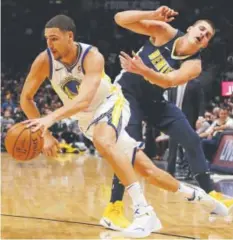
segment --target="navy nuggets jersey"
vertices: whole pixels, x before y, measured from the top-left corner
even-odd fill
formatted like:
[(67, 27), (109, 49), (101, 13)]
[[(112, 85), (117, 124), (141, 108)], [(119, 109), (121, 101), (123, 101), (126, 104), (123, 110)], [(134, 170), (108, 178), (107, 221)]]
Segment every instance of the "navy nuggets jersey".
[[(200, 58), (200, 54), (198, 53), (192, 56), (183, 56), (179, 57), (174, 55), (175, 48), (177, 39), (185, 34), (178, 30), (177, 29), (177, 33), (174, 38), (167, 43), (163, 45), (158, 47), (153, 44), (151, 39), (147, 40), (146, 42), (138, 52), (137, 54), (140, 56), (145, 65), (149, 67), (158, 72), (165, 73), (165, 74), (179, 68), (183, 61), (191, 59)], [(138, 100), (143, 100), (141, 101), (147, 100), (151, 101), (157, 100), (155, 101), (163, 100), (163, 93), (166, 90), (158, 86), (145, 81), (142, 76), (135, 74), (123, 71), (117, 76), (116, 80), (121, 86), (124, 93), (130, 94), (134, 96)]]

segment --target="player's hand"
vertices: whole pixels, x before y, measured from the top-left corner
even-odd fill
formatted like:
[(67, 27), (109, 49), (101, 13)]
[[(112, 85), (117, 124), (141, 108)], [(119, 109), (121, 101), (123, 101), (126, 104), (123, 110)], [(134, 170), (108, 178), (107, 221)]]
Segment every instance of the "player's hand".
[(35, 119), (31, 119), (24, 121), (28, 128), (32, 127), (32, 132), (34, 132), (40, 129), (42, 130), (42, 137), (44, 137), (44, 141), (43, 152), (46, 156), (51, 157), (56, 157), (59, 147), (58, 142), (47, 130), (48, 128), (54, 124), (54, 122), (52, 118), (50, 116), (46, 116), (46, 117)]
[(34, 119), (30, 119), (23, 122), (27, 125), (28, 128), (32, 127), (32, 131), (35, 132), (39, 130), (39, 129), (42, 130), (42, 137), (44, 137), (46, 133), (48, 128), (54, 124), (54, 120), (48, 115), (47, 116), (40, 118)]
[(48, 157), (57, 157), (57, 156), (59, 149), (59, 143), (48, 131), (44, 136), (44, 143), (43, 150), (43, 154)]
[(166, 6), (162, 6), (160, 7), (154, 11), (152, 19), (157, 20), (165, 22), (170, 22), (174, 20), (175, 18), (179, 13), (170, 8)]
[(121, 55), (119, 55), (121, 66), (125, 71), (141, 75), (143, 75), (143, 72), (146, 71), (147, 67), (143, 62), (141, 58), (137, 55), (135, 55), (135, 53), (133, 58), (131, 57), (126, 53), (122, 51), (121, 50)]

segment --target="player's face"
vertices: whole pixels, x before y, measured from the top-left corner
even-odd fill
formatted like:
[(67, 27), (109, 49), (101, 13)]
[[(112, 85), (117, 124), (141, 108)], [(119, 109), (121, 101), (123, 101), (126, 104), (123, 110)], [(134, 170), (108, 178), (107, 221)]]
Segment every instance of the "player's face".
[(214, 31), (210, 24), (208, 22), (204, 21), (201, 21), (194, 25), (188, 28), (188, 39), (189, 43), (198, 49), (204, 48), (206, 47), (213, 36), (214, 35)]
[(73, 41), (73, 37), (71, 32), (62, 31), (58, 28), (45, 28), (45, 36), (47, 43), (48, 49), (49, 47), (53, 55), (56, 60), (62, 59), (64, 57), (69, 53), (69, 49)]

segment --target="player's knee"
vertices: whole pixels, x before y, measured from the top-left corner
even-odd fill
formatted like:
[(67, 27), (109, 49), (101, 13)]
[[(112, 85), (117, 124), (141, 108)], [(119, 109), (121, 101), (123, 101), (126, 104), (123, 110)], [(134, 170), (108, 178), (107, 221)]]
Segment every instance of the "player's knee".
[(153, 169), (148, 169), (150, 168), (146, 169), (145, 170), (145, 175), (146, 175), (145, 177), (149, 179), (153, 179), (158, 182), (160, 182), (163, 176), (162, 175), (160, 171), (156, 171)]

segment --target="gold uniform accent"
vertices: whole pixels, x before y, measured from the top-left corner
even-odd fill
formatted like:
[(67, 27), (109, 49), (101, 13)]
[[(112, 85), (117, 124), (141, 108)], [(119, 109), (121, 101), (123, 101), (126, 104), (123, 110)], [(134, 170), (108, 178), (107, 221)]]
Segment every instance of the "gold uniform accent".
[(152, 53), (148, 56), (151, 61), (151, 62), (157, 70), (158, 71), (162, 73), (168, 73), (172, 71), (173, 71), (173, 69), (162, 55), (159, 49), (158, 49)]
[(120, 119), (122, 111), (125, 101), (125, 98), (124, 97), (120, 92), (119, 95), (114, 105), (113, 111), (112, 114), (112, 123), (114, 126), (118, 126)]

